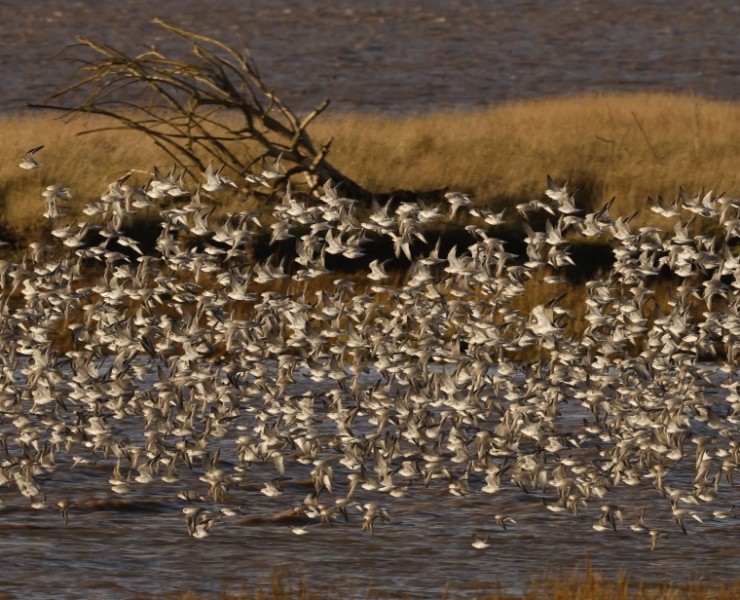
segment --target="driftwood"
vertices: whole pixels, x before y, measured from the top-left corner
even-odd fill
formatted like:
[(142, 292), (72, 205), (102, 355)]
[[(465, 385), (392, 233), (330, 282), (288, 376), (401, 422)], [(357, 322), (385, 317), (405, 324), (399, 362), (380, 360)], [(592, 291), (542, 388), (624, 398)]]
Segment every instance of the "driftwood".
[[(314, 191), (330, 180), (341, 186), (341, 193), (368, 203), (372, 195), (329, 163), (327, 159), (330, 142), (318, 148), (307, 133), (308, 125), (329, 106), (328, 98), (307, 115), (300, 117), (267, 85), (250, 56), (220, 41), (177, 28), (156, 18), (155, 23), (188, 44), (192, 57), (188, 60), (173, 59), (152, 48), (133, 58), (110, 46), (82, 37), (77, 38), (81, 46), (95, 52), (98, 57), (94, 60), (80, 60), (85, 78), (52, 96), (51, 100), (84, 94), (82, 102), (69, 104), (29, 104), (33, 108), (61, 110), (69, 114), (93, 114), (113, 118), (119, 124), (94, 130), (132, 129), (146, 134), (182, 168), (205, 171), (210, 163), (216, 163), (256, 183), (268, 183), (274, 187), (301, 179)], [(244, 146), (256, 147), (256, 154), (245, 157)]]

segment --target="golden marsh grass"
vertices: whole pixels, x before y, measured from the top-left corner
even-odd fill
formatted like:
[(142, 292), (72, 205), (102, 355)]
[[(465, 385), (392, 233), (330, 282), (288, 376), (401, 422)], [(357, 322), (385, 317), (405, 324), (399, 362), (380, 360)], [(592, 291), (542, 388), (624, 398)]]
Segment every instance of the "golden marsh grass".
[(644, 208), (647, 196), (673, 196), (681, 185), (692, 195), (703, 187), (736, 194), (740, 185), (740, 105), (688, 96), (640, 93), (625, 95), (587, 95), (515, 102), (481, 111), (433, 114), (409, 118), (350, 115), (316, 123), (316, 133), (335, 136), (332, 157), (338, 167), (372, 190), (389, 191), (396, 188), (427, 189), (442, 187), (469, 192), (481, 203), (505, 203), (510, 199), (526, 199), (542, 196), (545, 174), (583, 186), (596, 208), (615, 195), (615, 215)]
[[(471, 193), (478, 204), (499, 207), (542, 196), (546, 175), (583, 188), (578, 198), (587, 208), (597, 208), (616, 195), (613, 214), (628, 214), (640, 209), (635, 225), (661, 220), (645, 209), (647, 196), (672, 198), (681, 186), (692, 196), (703, 188), (740, 194), (740, 105), (697, 97), (654, 93), (619, 94), (594, 94), (514, 102), (487, 109), (462, 112), (443, 112), (404, 117), (367, 114), (327, 115), (312, 124), (311, 134), (319, 142), (334, 138), (330, 159), (341, 170), (372, 191), (448, 189)], [(80, 119), (65, 123), (49, 112), (26, 116), (6, 116), (0, 122), (5, 143), (0, 151), (0, 203), (3, 225), (14, 232), (42, 227), (41, 192), (46, 185), (61, 183), (69, 187), (79, 208), (105, 190), (107, 184), (133, 169), (148, 173), (156, 165), (166, 170), (173, 161), (142, 135), (122, 130), (77, 136), (82, 131), (100, 126), (101, 121), (87, 122)], [(45, 168), (27, 173), (16, 166), (26, 149), (41, 144), (46, 146), (38, 156)], [(235, 193), (222, 209), (259, 209), (259, 203)]]
[[(623, 572), (614, 577), (608, 577), (587, 565), (584, 569), (576, 569), (571, 574), (533, 576), (522, 593), (509, 593), (493, 590), (476, 595), (477, 600), (707, 600), (735, 600), (740, 594), (740, 582), (728, 582), (714, 585), (703, 581), (697, 581), (679, 584), (667, 582), (652, 584), (636, 581)], [(225, 592), (220, 595), (221, 600), (280, 600), (297, 599), (304, 600), (344, 598), (402, 599), (412, 597), (402, 594), (377, 591), (371, 586), (359, 589), (349, 586), (345, 588), (323, 587), (307, 583), (305, 578), (296, 578), (277, 571), (265, 582), (239, 592)], [(167, 597), (173, 600), (201, 600), (199, 595), (188, 593), (182, 595), (173, 594)], [(440, 594), (440, 598), (453, 599), (457, 597), (454, 591), (446, 590)]]
[[(648, 195), (671, 197), (681, 185), (691, 194), (706, 186), (737, 194), (740, 163), (740, 105), (686, 96), (641, 93), (625, 95), (590, 95), (516, 102), (486, 110), (399, 117), (354, 114), (334, 116), (315, 123), (313, 133), (321, 141), (334, 137), (332, 159), (340, 169), (369, 189), (385, 192), (400, 189), (424, 190), (444, 187), (470, 192), (479, 204), (509, 206), (510, 219), (518, 218), (512, 204), (543, 196), (545, 174), (585, 186), (579, 200), (597, 208), (612, 196), (618, 197), (611, 214), (622, 215), (643, 209), (636, 222), (661, 224), (661, 218), (645, 208)], [(71, 188), (74, 211), (100, 195), (108, 184), (132, 170), (143, 181), (156, 164), (166, 170), (172, 160), (143, 135), (126, 129), (77, 135), (106, 124), (102, 118), (66, 122), (44, 113), (32, 116), (5, 116), (0, 122), (7, 144), (0, 149), (0, 223), (11, 236), (19, 237), (18, 251), (44, 228), (42, 189), (58, 182)], [(574, 334), (584, 322), (585, 290), (569, 282), (552, 285), (535, 278), (527, 283), (527, 293), (512, 303), (521, 312), (564, 293), (563, 304), (572, 312), (567, 329)], [(235, 191), (223, 199), (217, 211), (258, 210), (267, 223), (272, 219), (269, 205)], [(27, 148), (45, 144), (38, 156), (44, 168), (25, 172), (16, 165)], [(334, 274), (309, 285), (311, 293), (333, 287)], [(670, 284), (658, 282), (656, 301), (665, 306)], [(361, 280), (365, 273), (342, 275)], [(404, 275), (398, 272), (394, 278), (400, 286)], [(157, 211), (149, 208), (153, 221), (158, 219)]]

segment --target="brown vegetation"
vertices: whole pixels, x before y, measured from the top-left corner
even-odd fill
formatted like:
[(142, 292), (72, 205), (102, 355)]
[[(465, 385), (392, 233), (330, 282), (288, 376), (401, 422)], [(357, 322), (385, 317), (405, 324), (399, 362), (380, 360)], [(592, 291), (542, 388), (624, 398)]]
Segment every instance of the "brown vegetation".
[[(700, 581), (679, 584), (666, 582), (654, 584), (637, 581), (623, 573), (612, 579), (586, 566), (583, 570), (578, 569), (569, 574), (534, 576), (522, 593), (509, 593), (498, 591), (484, 592), (477, 596), (478, 600), (693, 600), (734, 600), (740, 593), (740, 582), (712, 584)], [(364, 591), (348, 586), (343, 588), (314, 586), (302, 580), (276, 570), (268, 581), (237, 593), (222, 593), (222, 600), (278, 600), (289, 599), (311, 600), (321, 598), (405, 598), (403, 594), (384, 592), (368, 587)], [(201, 597), (194, 594), (168, 596), (180, 600), (196, 600)], [(440, 598), (456, 598), (453, 583), (450, 589), (440, 593)]]
[[(315, 123), (313, 131), (319, 140), (331, 135), (335, 140), (332, 151), (338, 166), (371, 190), (386, 191), (396, 188), (432, 189), (444, 186), (471, 193), (478, 203), (502, 207), (542, 196), (546, 173), (560, 181), (570, 180), (571, 188), (582, 186), (578, 199), (588, 208), (597, 209), (615, 195), (614, 214), (627, 214), (645, 208), (648, 196), (673, 198), (681, 186), (693, 195), (703, 188), (740, 195), (740, 105), (695, 97), (650, 93), (630, 94), (592, 94), (514, 102), (484, 110), (429, 114), (413, 118), (391, 117), (380, 115), (346, 115)], [(636, 218), (639, 225), (655, 218), (646, 210)]]
[[(402, 118), (359, 114), (330, 116), (309, 126), (317, 145), (335, 139), (331, 151), (332, 164), (366, 188), (380, 193), (399, 189), (422, 190), (444, 188), (471, 193), (475, 203), (499, 208), (542, 196), (546, 173), (560, 181), (571, 180), (571, 187), (582, 186), (576, 198), (587, 208), (597, 208), (615, 195), (614, 214), (628, 214), (640, 209), (634, 225), (661, 224), (662, 219), (645, 209), (648, 196), (672, 199), (682, 186), (692, 196), (703, 188), (740, 195), (740, 105), (694, 97), (662, 94), (633, 94), (625, 95), (590, 95), (517, 102), (484, 110), (461, 113), (448, 112)], [(173, 161), (146, 136), (127, 130), (100, 131), (80, 137), (82, 131), (105, 128), (99, 120), (79, 119), (66, 123), (42, 112), (31, 116), (8, 116), (0, 120), (0, 128), (7, 143), (0, 149), (0, 202), (3, 226), (13, 232), (43, 227), (41, 190), (47, 185), (60, 182), (69, 187), (78, 208), (99, 195), (106, 185), (133, 169), (144, 181), (155, 165), (168, 170)], [(260, 197), (236, 191), (226, 199), (220, 196), (221, 210), (264, 210)], [(29, 172), (17, 168), (18, 159), (28, 148), (44, 143), (45, 147), (38, 155), (45, 168)], [(506, 218), (517, 219), (512, 207)], [(248, 142), (242, 152), (250, 154)]]

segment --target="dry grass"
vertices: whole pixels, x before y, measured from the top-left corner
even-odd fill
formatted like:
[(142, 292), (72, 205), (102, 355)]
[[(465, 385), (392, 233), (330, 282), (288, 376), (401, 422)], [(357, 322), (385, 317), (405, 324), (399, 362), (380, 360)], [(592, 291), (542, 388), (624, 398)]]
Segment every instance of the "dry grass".
[[(320, 143), (333, 136), (331, 161), (366, 188), (379, 192), (401, 189), (424, 190), (444, 187), (472, 193), (477, 203), (499, 206), (543, 196), (546, 175), (584, 187), (578, 198), (586, 208), (598, 208), (612, 196), (618, 197), (611, 214), (627, 214), (643, 208), (635, 223), (640, 224), (661, 219), (645, 209), (647, 196), (673, 197), (681, 185), (692, 195), (705, 188), (740, 196), (740, 105), (689, 96), (641, 93), (622, 95), (588, 95), (515, 102), (486, 110), (438, 113), (405, 118), (360, 114), (329, 116), (312, 124), (311, 134)], [(104, 191), (107, 184), (134, 168), (149, 173), (155, 164), (166, 170), (172, 162), (142, 135), (123, 130), (76, 137), (79, 132), (94, 125), (76, 119), (67, 125), (49, 113), (31, 117), (6, 117), (0, 120), (0, 130), (6, 142), (0, 150), (0, 203), (3, 224), (14, 232), (41, 226), (42, 187), (56, 182), (68, 185), (80, 206)], [(46, 168), (28, 172), (16, 166), (25, 149), (44, 143), (45, 149), (37, 155)], [(228, 200), (224, 209), (250, 208), (238, 193)]]
[[(500, 592), (487, 592), (477, 596), (478, 600), (710, 600), (734, 600), (740, 596), (740, 581), (715, 584), (699, 581), (679, 584), (667, 582), (652, 584), (637, 582), (622, 572), (615, 578), (608, 578), (587, 566), (582, 570), (574, 570), (571, 574), (559, 576), (535, 576), (523, 593), (515, 594)], [(299, 579), (283, 573), (275, 572), (267, 582), (252, 589), (233, 593), (224, 592), (219, 596), (223, 600), (285, 600), (289, 599), (312, 600), (320, 598), (405, 598), (403, 594), (374, 591), (370, 587), (365, 591), (350, 587), (343, 588), (317, 587), (307, 584), (304, 578)], [(201, 596), (188, 593), (183, 595), (173, 594), (165, 597), (175, 600), (198, 600)], [(456, 597), (454, 592), (446, 591), (439, 594), (441, 598), (451, 599)]]
[[(581, 199), (589, 207), (598, 208), (612, 196), (617, 196), (614, 213), (628, 213), (644, 207), (647, 196), (673, 197), (681, 185), (690, 193), (696, 193), (703, 187), (740, 194), (740, 105), (688, 96), (639, 93), (623, 95), (587, 95), (515, 102), (487, 110), (427, 115), (409, 119), (361, 115), (350, 115), (315, 123), (314, 136), (334, 135), (333, 158), (338, 167), (370, 189), (386, 191), (396, 188), (425, 189), (443, 187), (472, 192), (479, 203), (504, 204), (513, 200), (527, 200), (541, 196), (547, 174), (560, 181), (568, 180), (584, 188)], [(643, 218), (654, 219), (650, 212)]]
[[(0, 131), (5, 142), (0, 149), (0, 205), (3, 224), (13, 231), (44, 226), (42, 192), (47, 185), (60, 183), (71, 189), (75, 205), (80, 208), (106, 191), (107, 184), (114, 181), (132, 169), (140, 169), (149, 173), (155, 164), (162, 164), (165, 158), (148, 139), (131, 131), (120, 131), (76, 137), (79, 132), (99, 125), (100, 119), (76, 120), (66, 123), (45, 113), (34, 116), (13, 117), (6, 116), (0, 120)], [(16, 166), (28, 147), (44, 144), (37, 157), (44, 168), (24, 172)]]
[[(404, 119), (369, 115), (341, 115), (315, 124), (314, 137), (335, 136), (332, 161), (361, 184), (374, 190), (448, 188), (470, 191), (480, 203), (502, 204), (541, 197), (547, 172), (558, 180), (569, 178), (583, 185), (590, 204), (596, 207), (612, 195), (617, 195), (612, 217), (642, 208), (648, 195), (664, 194), (670, 198), (681, 185), (693, 193), (705, 185), (740, 195), (740, 105), (685, 96), (654, 94), (629, 94), (559, 98), (514, 103), (483, 111), (418, 116)], [(6, 117), (0, 121), (0, 130), (6, 143), (0, 149), (0, 225), (22, 239), (18, 251), (45, 226), (41, 193), (46, 185), (60, 182), (70, 187), (78, 209), (105, 191), (107, 185), (132, 169), (143, 171), (134, 175), (144, 181), (154, 165), (167, 169), (171, 161), (145, 136), (126, 130), (76, 136), (80, 132), (100, 125), (100, 119), (76, 120), (66, 123), (47, 114), (31, 117)], [(585, 289), (570, 283), (551, 285), (538, 278), (527, 282), (526, 294), (511, 305), (526, 314), (532, 307), (564, 293), (563, 305), (573, 312), (566, 326), (572, 334), (584, 323)], [(256, 200), (236, 193), (226, 198), (218, 211), (267, 209)], [(38, 155), (44, 168), (27, 172), (16, 167), (25, 150), (40, 143), (46, 146)], [(309, 292), (332, 288), (336, 273), (313, 284)], [(658, 301), (664, 305), (669, 283), (658, 281)], [(663, 220), (649, 210), (642, 210), (642, 222)]]

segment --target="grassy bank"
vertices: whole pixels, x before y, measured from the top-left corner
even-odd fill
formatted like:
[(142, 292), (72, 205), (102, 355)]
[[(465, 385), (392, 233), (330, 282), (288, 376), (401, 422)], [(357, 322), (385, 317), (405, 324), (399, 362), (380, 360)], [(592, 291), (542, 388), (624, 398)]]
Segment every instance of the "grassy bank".
[[(692, 196), (704, 188), (740, 195), (740, 105), (689, 96), (641, 93), (624, 95), (588, 95), (515, 102), (484, 110), (437, 113), (404, 118), (362, 114), (327, 115), (313, 124), (311, 133), (318, 141), (334, 138), (330, 159), (341, 170), (373, 191), (384, 192), (400, 189), (422, 190), (444, 188), (472, 193), (475, 203), (500, 208), (543, 196), (546, 175), (582, 188), (577, 199), (587, 208), (597, 208), (615, 195), (613, 215), (642, 210), (635, 223), (660, 222), (661, 218), (645, 209), (647, 196), (672, 198), (681, 186)], [(47, 184), (61, 183), (69, 187), (78, 208), (101, 194), (109, 183), (131, 170), (140, 170), (144, 180), (155, 164), (166, 170), (172, 161), (143, 136), (126, 130), (77, 136), (79, 132), (102, 125), (102, 121), (59, 121), (55, 114), (42, 112), (27, 116), (6, 116), (0, 120), (0, 130), (6, 142), (0, 150), (0, 223), (12, 232), (26, 234), (43, 225), (41, 192)], [(38, 156), (45, 168), (28, 172), (16, 167), (25, 150), (44, 143), (45, 147)], [(260, 209), (259, 203), (235, 193), (224, 201), (223, 210)]]
[(646, 197), (660, 195), (673, 197), (681, 185), (691, 194), (703, 187), (740, 193), (740, 106), (688, 96), (643, 93), (624, 95), (587, 95), (516, 102), (483, 111), (436, 114), (405, 120), (354, 115), (324, 123), (325, 133), (335, 135), (335, 158), (342, 170), (353, 175), (368, 187), (385, 191), (398, 187), (429, 189), (443, 186), (472, 193), (481, 204), (505, 205), (512, 200), (525, 201), (542, 195), (545, 174), (584, 187), (580, 199), (596, 208), (616, 195), (615, 213), (629, 213), (645, 207)]
[[(681, 185), (693, 196), (704, 186), (740, 196), (740, 105), (686, 96), (654, 94), (624, 95), (590, 95), (513, 103), (482, 111), (423, 115), (401, 119), (374, 115), (341, 115), (317, 122), (312, 133), (320, 142), (333, 136), (332, 162), (364, 186), (382, 193), (400, 189), (425, 190), (445, 187), (471, 193), (476, 203), (506, 210), (512, 232), (494, 231), (509, 241), (508, 250), (523, 256), (522, 231), (514, 204), (543, 197), (547, 173), (560, 182), (571, 179), (570, 187), (583, 186), (577, 198), (580, 207), (597, 209), (615, 195), (612, 218), (639, 210), (636, 226), (651, 223), (671, 231), (674, 225), (646, 207), (647, 196), (673, 197)], [(8, 251), (19, 257), (29, 242), (42, 237), (53, 242), (41, 192), (49, 185), (61, 183), (71, 189), (73, 214), (105, 192), (107, 185), (129, 172), (143, 183), (156, 164), (165, 171), (173, 161), (144, 136), (127, 130), (77, 134), (106, 124), (101, 119), (65, 123), (47, 112), (31, 116), (7, 116), (0, 121), (0, 130), (9, 142), (0, 149), (0, 238), (15, 242)], [(580, 240), (570, 251), (578, 267), (570, 270), (567, 282), (548, 282), (549, 267), (525, 283), (525, 294), (511, 301), (513, 307), (525, 312), (562, 294), (562, 304), (572, 315), (565, 328), (572, 334), (585, 322), (586, 288), (579, 284), (609, 270), (613, 256), (607, 240)], [(393, 285), (402, 286), (406, 272), (393, 263), (393, 247), (388, 243), (367, 248), (367, 254), (360, 262), (327, 257), (329, 272), (306, 284), (310, 293), (333, 289), (337, 271), (360, 285), (366, 285), (367, 266), (371, 259), (389, 259)], [(235, 189), (206, 200), (216, 202), (217, 214), (240, 210), (256, 210), (269, 225), (271, 205)], [(148, 236), (150, 249), (161, 228), (157, 209), (150, 208), (140, 211), (128, 234), (141, 239)], [(446, 256), (454, 244), (463, 249), (471, 243), (461, 214), (452, 227), (449, 222), (436, 223), (444, 237), (440, 256)], [(255, 246), (254, 259), (265, 262), (274, 251), (279, 258), (292, 252), (270, 243), (270, 231), (267, 227)], [(673, 281), (662, 279), (650, 282), (655, 302), (666, 312)], [(44, 144), (37, 156), (44, 167), (28, 171), (17, 167), (26, 149)], [(427, 253), (437, 240), (433, 231)], [(288, 240), (286, 248), (295, 246), (295, 237)], [(283, 285), (272, 281), (267, 288)]]
[[(635, 580), (622, 573), (615, 578), (610, 578), (588, 567), (582, 570), (575, 570), (570, 574), (558, 576), (536, 576), (525, 586), (525, 592), (512, 594), (498, 591), (483, 592), (475, 597), (479, 600), (710, 600), (734, 600), (740, 596), (740, 581), (716, 584), (700, 581), (679, 584), (666, 582), (649, 584)], [(402, 594), (381, 592), (369, 586), (364, 590), (351, 587), (337, 589), (306, 583), (305, 579), (297, 579), (277, 572), (264, 584), (236, 593), (221, 593), (222, 600), (301, 600), (353, 598), (412, 598)], [(167, 596), (175, 600), (199, 600), (204, 597), (193, 594)], [(457, 597), (452, 587), (440, 594), (440, 598), (452, 599)]]

